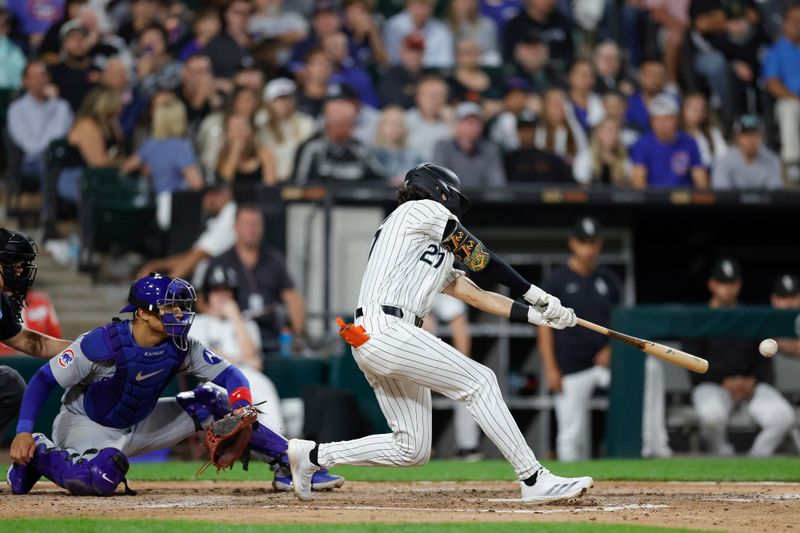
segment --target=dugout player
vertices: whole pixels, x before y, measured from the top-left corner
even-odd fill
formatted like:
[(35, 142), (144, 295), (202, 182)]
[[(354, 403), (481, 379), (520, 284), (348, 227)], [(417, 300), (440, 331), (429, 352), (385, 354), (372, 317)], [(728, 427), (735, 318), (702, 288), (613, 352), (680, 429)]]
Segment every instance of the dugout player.
[[(319, 468), (342, 464), (373, 466), (412, 466), (426, 464), (431, 454), (431, 389), (464, 404), (472, 416), (513, 467), (525, 502), (542, 503), (580, 496), (593, 483), (590, 477), (564, 478), (552, 474), (537, 460), (505, 404), (494, 373), (419, 327), (438, 293), (443, 292), (488, 313), (518, 321), (562, 329), (577, 324), (573, 310), (563, 307), (558, 299), (529, 282), (470, 233), (458, 220), (470, 202), (460, 191), (460, 180), (449, 168), (425, 162), (409, 171), (397, 197), (401, 205), (384, 221), (375, 234), (360, 291), (354, 323), (367, 331), (368, 340), (355, 329), (350, 330), (353, 356), (372, 387), (392, 432), (349, 441), (319, 444), (309, 440), (291, 439), (288, 450), (296, 495), (303, 500), (311, 498), (311, 477)], [(510, 289), (518, 301), (479, 288), (453, 266), (456, 258), (471, 271), (482, 272)]]
[[(14, 463), (8, 473), (8, 481), (13, 494), (26, 494), (42, 475), (74, 495), (111, 495), (125, 479), (129, 457), (172, 446), (235, 409), (252, 404), (248, 381), (238, 369), (188, 335), (194, 316), (195, 291), (187, 281), (153, 273), (132, 283), (127, 306), (120, 313), (133, 313), (133, 320), (115, 320), (78, 337), (68, 348), (40, 368), (31, 380), (23, 398), (17, 430), (10, 453)], [(270, 462), (285, 463), (286, 439), (260, 423), (255, 423), (249, 447), (256, 456)], [(52, 441), (41, 433), (31, 434), (39, 410), (52, 389), (58, 386), (66, 389), (60, 411), (53, 424)], [(175, 375), (182, 372), (192, 375), (205, 384), (172, 398), (159, 397)], [(322, 473), (314, 482), (327, 488), (342, 485), (343, 478)]]
[[(694, 385), (692, 392), (692, 402), (699, 419), (701, 435), (710, 452), (717, 455), (729, 456), (734, 454), (734, 448), (727, 438), (727, 422), (736, 404), (744, 403), (748, 413), (761, 428), (749, 451), (750, 456), (767, 457), (773, 454), (795, 422), (794, 412), (790, 404), (771, 383), (773, 376), (772, 360), (761, 356), (758, 349), (759, 339), (723, 338), (703, 338), (685, 342), (691, 352), (705, 354), (709, 362), (709, 371), (704, 374), (689, 373)], [(741, 268), (736, 260), (723, 257), (714, 266), (707, 284), (710, 294), (709, 307), (716, 309), (733, 308), (737, 306), (738, 298), (742, 285)]]
[[(772, 307), (778, 309), (800, 309), (800, 280), (797, 276), (789, 274), (782, 274), (775, 279), (770, 300)], [(775, 340), (777, 340), (779, 353), (793, 357), (800, 357), (800, 338), (780, 338)], [(795, 324), (797, 336), (800, 337), (800, 315), (797, 316)]]
[[(546, 327), (538, 327), (537, 338), (545, 376), (549, 389), (554, 395), (557, 424), (557, 456), (560, 461), (573, 461), (587, 459), (591, 457), (589, 402), (595, 390), (607, 388), (610, 382), (610, 363), (611, 351), (608, 337), (582, 328), (570, 332), (556, 331)], [(593, 322), (604, 324), (610, 323), (612, 308), (621, 300), (621, 282), (613, 271), (598, 264), (603, 245), (601, 224), (591, 216), (578, 219), (568, 240), (571, 255), (566, 265), (554, 271), (543, 285), (543, 289), (559, 298), (563, 304), (573, 308), (577, 314)], [(646, 457), (667, 457), (672, 455), (665, 425), (663, 371), (660, 363), (652, 358), (646, 358), (645, 403), (643, 411), (643, 442), (642, 455)]]
[[(69, 346), (70, 342), (29, 330), (22, 326), (21, 311), (26, 304), (26, 296), (34, 281), (37, 268), (34, 261), (38, 253), (38, 247), (32, 239), (23, 233), (0, 228), (0, 339), (17, 352), (44, 358), (50, 358)], [(0, 435), (11, 420), (18, 414), (25, 388), (25, 381), (16, 371), (6, 366), (0, 366)]]

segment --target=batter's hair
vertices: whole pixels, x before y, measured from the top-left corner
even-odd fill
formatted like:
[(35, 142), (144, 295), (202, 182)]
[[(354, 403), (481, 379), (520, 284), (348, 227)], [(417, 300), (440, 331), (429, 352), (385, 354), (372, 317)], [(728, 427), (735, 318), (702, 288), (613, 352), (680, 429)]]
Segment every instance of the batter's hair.
[(399, 203), (400, 204), (410, 201), (430, 199), (430, 195), (421, 189), (414, 185), (409, 186), (405, 185), (399, 189), (396, 196)]

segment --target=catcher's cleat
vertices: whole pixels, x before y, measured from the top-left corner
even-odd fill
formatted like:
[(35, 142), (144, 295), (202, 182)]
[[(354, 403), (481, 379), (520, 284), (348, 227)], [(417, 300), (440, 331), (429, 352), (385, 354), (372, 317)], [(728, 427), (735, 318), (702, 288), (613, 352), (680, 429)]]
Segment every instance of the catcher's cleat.
[(312, 463), (309, 455), (316, 445), (313, 441), (298, 439), (291, 439), (288, 445), (288, 454), (293, 482), (292, 485), (296, 496), (301, 500), (310, 500), (312, 497), (312, 478), (314, 473), (321, 469), (320, 467)]
[[(341, 487), (346, 482), (344, 477), (329, 474), (327, 469), (321, 469), (312, 475), (311, 481), (312, 487), (312, 491), (326, 491)], [(276, 472), (272, 484), (274, 490), (278, 492), (289, 492), (293, 491), (293, 487), (291, 473), (287, 467), (280, 467)]]
[(520, 482), (522, 499), (525, 503), (540, 504), (580, 497), (592, 486), (593, 481), (592, 477), (584, 477), (568, 478), (555, 475), (543, 467), (527, 480)]

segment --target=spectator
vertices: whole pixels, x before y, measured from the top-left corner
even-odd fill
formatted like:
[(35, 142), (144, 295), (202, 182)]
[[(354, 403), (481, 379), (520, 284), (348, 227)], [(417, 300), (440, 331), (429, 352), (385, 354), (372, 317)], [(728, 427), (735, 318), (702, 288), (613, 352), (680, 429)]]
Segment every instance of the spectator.
[(308, 63), (308, 57), (313, 49), (319, 48), (323, 39), (342, 30), (342, 22), (337, 0), (314, 0), (314, 6), (312, 16), (312, 32), (306, 39), (296, 44), (292, 50), (290, 62), (290, 68), (295, 69), (300, 67), (304, 62)]
[(242, 65), (251, 42), (248, 32), (248, 25), (252, 10), (252, 6), (248, 0), (233, 0), (224, 10), (224, 30), (211, 39), (203, 50), (204, 54), (208, 55), (211, 61), (215, 77), (224, 79), (233, 76), (238, 68)]
[(769, 50), (764, 60), (762, 76), (766, 81), (766, 89), (772, 97), (778, 100), (774, 110), (780, 131), (781, 159), (784, 165), (786, 176), (791, 183), (800, 182), (800, 69), (798, 65), (800, 61), (800, 5), (792, 5), (786, 10), (783, 20), (783, 36)]
[[(797, 276), (789, 274), (782, 274), (775, 279), (770, 300), (772, 307), (776, 309), (800, 309), (800, 280)], [(782, 338), (776, 339), (779, 353), (792, 357), (800, 357), (800, 337), (800, 331), (796, 330), (796, 338)]]
[(507, 152), (519, 148), (520, 142), (517, 133), (517, 117), (526, 110), (530, 93), (530, 87), (526, 80), (519, 78), (512, 78), (507, 80), (502, 110), (498, 113), (490, 123), (489, 130), (489, 138), (499, 146), (502, 150)]
[(367, 147), (353, 137), (358, 111), (357, 106), (350, 100), (338, 98), (326, 101), (324, 109), (324, 128), (322, 132), (304, 142), (298, 149), (294, 169), (293, 181), (298, 185), (306, 185), (310, 183), (351, 182), (381, 178), (372, 167)]
[(314, 134), (314, 123), (312, 118), (296, 109), (296, 86), (294, 82), (286, 78), (279, 78), (269, 82), (265, 88), (263, 93), (267, 114), (266, 126), (258, 132), (258, 142), (268, 148), (274, 156), (278, 182), (284, 182), (291, 178), (295, 156), (300, 145)]
[(606, 118), (597, 125), (591, 136), (590, 148), (592, 160), (592, 182), (604, 185), (624, 186), (628, 185), (628, 178), (630, 174), (631, 164), (627, 154), (627, 150), (621, 138), (621, 127), (619, 122), (612, 118)]
[(556, 9), (556, 0), (527, 0), (525, 10), (509, 21), (504, 33), (503, 44), (503, 56), (506, 62), (511, 62), (514, 58), (515, 50), (517, 43), (527, 38), (534, 32), (547, 44), (553, 68), (558, 72), (565, 73), (574, 58), (573, 27), (573, 22)]
[(226, 109), (209, 114), (202, 122), (196, 137), (197, 152), (200, 156), (201, 162), (207, 173), (213, 173), (217, 167), (218, 157), (225, 138), (225, 126), (227, 117), (231, 115), (237, 115), (251, 120), (256, 113), (258, 105), (258, 94), (250, 88), (237, 87), (230, 96)]
[(150, 104), (150, 99), (141, 94), (137, 89), (130, 86), (130, 74), (122, 57), (113, 57), (108, 59), (104, 68), (99, 77), (99, 85), (116, 91), (122, 95), (123, 107), (120, 121), (124, 137), (132, 138), (139, 123), (139, 119), (147, 110)]
[(192, 36), (188, 42), (181, 48), (177, 56), (180, 61), (187, 62), (192, 57), (201, 53), (211, 40), (218, 35), (221, 30), (221, 22), (219, 14), (216, 8), (210, 6), (199, 9), (195, 14), (192, 23)]
[(451, 76), (447, 77), (450, 90), (450, 97), (453, 102), (468, 101), (475, 102), (489, 100), (499, 100), (502, 95), (502, 88), (487, 72), (480, 64), (481, 50), (480, 45), (475, 41), (469, 38), (459, 40), (456, 49), (456, 64)]
[(579, 60), (572, 64), (569, 70), (568, 81), (568, 97), (572, 114), (587, 134), (603, 119), (604, 111), (601, 97), (592, 91), (595, 84), (595, 78), (591, 63), (587, 60)]
[(78, 18), (65, 24), (61, 30), (61, 61), (50, 68), (50, 72), (53, 82), (58, 89), (59, 95), (67, 101), (73, 111), (77, 110), (86, 95), (96, 84), (98, 73), (92, 62), (89, 52), (88, 30)]
[(679, 108), (673, 97), (667, 94), (658, 96), (651, 101), (650, 106), (651, 123), (653, 131), (643, 135), (630, 151), (633, 164), (631, 179), (632, 186), (639, 189), (673, 187), (694, 187), (698, 189), (706, 189), (709, 181), (707, 171), (703, 165), (697, 144), (691, 137), (678, 129), (678, 118)]
[(415, 100), (416, 106), (407, 112), (406, 121), (408, 129), (412, 134), (409, 140), (409, 148), (417, 152), (426, 160), (430, 160), (432, 155), (434, 145), (440, 140), (452, 136), (451, 123), (446, 105), (448, 94), (448, 86), (440, 77), (431, 75), (423, 78), (417, 86), (417, 91)]
[(221, 104), (222, 96), (215, 86), (210, 59), (206, 55), (197, 54), (186, 59), (181, 75), (181, 85), (176, 93), (185, 106), (187, 113), (188, 130), (191, 136), (197, 131), (203, 119)]
[(53, 63), (57, 61), (60, 50), (60, 33), (63, 25), (72, 20), (79, 19), (82, 11), (86, 10), (87, 0), (67, 0), (63, 2), (63, 8), (60, 18), (49, 26), (43, 34), (41, 43), (36, 48), (36, 53), (48, 63)]
[(283, 419), (280, 400), (275, 387), (271, 380), (262, 373), (263, 367), (261, 338), (258, 326), (251, 318), (245, 318), (237, 302), (237, 295), (240, 289), (240, 284), (237, 272), (234, 268), (218, 264), (207, 270), (201, 293), (204, 311), (195, 316), (190, 335), (214, 352), (240, 369), (249, 382), (253, 404), (259, 406), (258, 421), (277, 431), (283, 431)]
[(342, 32), (337, 32), (323, 39), (321, 43), (333, 66), (333, 73), (331, 79), (332, 83), (345, 84), (353, 88), (358, 95), (360, 102), (374, 108), (379, 107), (378, 97), (375, 93), (371, 78), (368, 72), (357, 64), (349, 55), (347, 36)]
[(289, 48), (308, 37), (309, 28), (308, 23), (305, 18), (297, 12), (283, 10), (283, 0), (253, 0), (255, 11), (248, 22), (248, 30), (254, 41), (266, 38), (278, 39), (282, 47)]
[(703, 164), (708, 168), (712, 168), (716, 160), (724, 155), (727, 149), (727, 144), (720, 128), (713, 123), (705, 96), (701, 93), (689, 93), (683, 100), (681, 108), (681, 129), (695, 140), (699, 148)]
[[(422, 328), (438, 337), (437, 329), (440, 323), (446, 323), (449, 330), (452, 345), (464, 355), (471, 353), (472, 340), (468, 314), (469, 309), (465, 303), (441, 292), (434, 299), (430, 313), (424, 320)], [(481, 461), (484, 457), (479, 449), (481, 430), (477, 423), (471, 416), (464, 403), (460, 402), (454, 402), (453, 411), (453, 419), (454, 437), (456, 448), (456, 457), (469, 462)]]
[(10, 140), (22, 151), (23, 157), (21, 170), (23, 175), (38, 176), (44, 180), (44, 155), (51, 141), (65, 137), (72, 124), (73, 114), (67, 102), (53, 94), (52, 87), (48, 87), (50, 83), (50, 77), (46, 66), (42, 61), (32, 60), (25, 67), (22, 79), (25, 94), (9, 106), (6, 127)]
[(639, 74), (639, 91), (628, 97), (625, 123), (642, 133), (650, 131), (650, 118), (648, 110), (652, 99), (664, 91), (666, 84), (666, 70), (661, 62), (650, 60), (642, 63)]
[[(36, 290), (30, 290), (26, 297), (27, 305), (23, 306), (21, 310), (22, 318), (26, 329), (47, 335), (57, 338), (61, 338), (61, 326), (55, 309), (50, 299), (46, 293)], [(0, 356), (13, 355), (19, 354), (19, 351), (12, 348), (6, 344), (0, 343)]]
[(241, 65), (236, 71), (232, 79), (233, 87), (242, 87), (247, 88), (255, 92), (259, 96), (262, 92), (265, 85), (265, 78), (264, 73), (260, 69), (253, 65)]
[(423, 57), (423, 66), (427, 68), (447, 68), (452, 67), (454, 62), (453, 51), (453, 37), (447, 26), (432, 17), (436, 0), (406, 0), (404, 10), (386, 21), (384, 28), (384, 38), (390, 63), (397, 64), (400, 60), (399, 53), (403, 40), (410, 34), (417, 34), (425, 40), (425, 51)]
[(523, 9), (524, 5), (523, 0), (480, 0), (479, 5), (481, 13), (489, 18), (496, 24), (499, 35), (503, 35), (507, 24), (513, 18)]
[(481, 107), (473, 102), (463, 102), (456, 107), (456, 121), (453, 138), (439, 141), (435, 146), (432, 160), (452, 170), (459, 176), (463, 187), (468, 188), (498, 188), (504, 186), (506, 182), (505, 172), (499, 150), (495, 144), (482, 138), (484, 126)]
[(551, 66), (548, 45), (537, 32), (531, 31), (519, 39), (514, 46), (513, 53), (513, 62), (508, 77), (514, 77), (526, 80), (534, 93), (542, 93), (548, 88), (557, 84), (560, 80), (560, 76)]
[[(352, 87), (346, 84), (334, 84), (328, 87), (326, 100), (341, 99), (345, 100), (356, 106), (357, 112), (355, 128), (353, 132), (353, 137), (364, 145), (369, 145), (373, 142), (376, 135), (379, 118), (380, 113), (373, 107), (366, 105), (362, 105), (358, 94)], [(319, 122), (324, 126), (324, 118)]]
[(398, 187), (402, 184), (405, 174), (412, 168), (423, 161), (422, 157), (411, 149), (407, 148), (408, 133), (404, 111), (399, 106), (385, 106), (381, 113), (373, 152), (376, 162), (376, 167), (387, 180), (388, 184), (393, 187)]
[(200, 271), (197, 276), (201, 281), (208, 265), (208, 259), (217, 257), (235, 244), (234, 228), (237, 209), (236, 205), (232, 198), (231, 190), (227, 182), (215, 176), (214, 180), (206, 184), (202, 199), (202, 207), (207, 216), (204, 229), (192, 246), (187, 251), (168, 257), (151, 260), (144, 264), (139, 270), (136, 276), (137, 280), (151, 272), (159, 272), (174, 277), (188, 278), (196, 270)]
[[(761, 356), (758, 350), (758, 340), (735, 338), (704, 338), (685, 343), (691, 353), (704, 353), (709, 361), (709, 371), (704, 374), (689, 373), (694, 387), (692, 391), (692, 403), (699, 419), (700, 432), (710, 454), (731, 456), (736, 452), (727, 438), (726, 431), (727, 422), (735, 405), (746, 401), (746, 410), (761, 428), (749, 452), (750, 456), (767, 457), (773, 454), (795, 422), (794, 412), (790, 404), (770, 383), (773, 377), (772, 360)], [(723, 258), (716, 263), (707, 282), (711, 296), (708, 304), (711, 309), (728, 309), (736, 307), (742, 284), (741, 270), (736, 260)]]
[(286, 269), (283, 256), (263, 244), (264, 224), (262, 211), (254, 204), (244, 204), (236, 211), (234, 232), (235, 244), (211, 263), (209, 267), (212, 273), (219, 266), (235, 270), (239, 283), (239, 289), (236, 295), (239, 307), (246, 316), (258, 323), (262, 344), (265, 350), (276, 351), (281, 330), (287, 321), (296, 337), (302, 337), (305, 332), (305, 315), (302, 297), (296, 289)]
[(348, 37), (350, 53), (350, 57), (359, 65), (364, 68), (386, 65), (388, 61), (388, 57), (380, 28), (372, 14), (374, 10), (374, 0), (343, 0), (344, 16), (344, 30)]
[(496, 67), (501, 65), (501, 57), (498, 45), (499, 41), (497, 33), (497, 25), (489, 18), (480, 13), (478, 0), (452, 0), (448, 7), (446, 18), (447, 24), (456, 42), (468, 39), (476, 43), (481, 51), (479, 62), (482, 66)]
[(742, 189), (746, 190), (759, 189), (769, 189), (774, 190), (783, 188), (784, 184), (781, 173), (780, 161), (777, 155), (763, 144), (763, 138), (759, 118), (753, 115), (744, 115), (735, 122), (734, 127), (736, 146), (718, 159), (713, 169), (712, 182), (712, 187), (719, 190)]
[(121, 24), (116, 33), (125, 40), (128, 45), (133, 45), (140, 34), (145, 28), (153, 24), (160, 24), (163, 20), (163, 13), (159, 0), (131, 0), (129, 16), (128, 20)]
[(124, 140), (119, 120), (122, 107), (121, 93), (112, 89), (99, 87), (94, 89), (87, 95), (75, 117), (75, 121), (67, 136), (68, 147), (63, 158), (63, 167), (59, 175), (57, 189), (60, 197), (71, 202), (77, 202), (79, 196), (78, 181), (85, 168), (96, 168), (117, 166), (121, 163), (124, 152)]
[(578, 182), (586, 183), (590, 180), (591, 166), (587, 139), (582, 129), (567, 113), (567, 107), (566, 97), (563, 90), (556, 88), (550, 88), (543, 96), (541, 119), (535, 134), (535, 142), (537, 148), (553, 153), (564, 160), (566, 164), (573, 167), (573, 175)]
[(535, 143), (536, 130), (538, 125), (535, 114), (530, 111), (523, 111), (515, 120), (519, 143), (519, 147), (505, 154), (505, 171), (509, 182), (528, 183), (574, 183), (571, 169), (561, 158), (550, 152), (538, 149)]
[(626, 122), (627, 100), (620, 92), (608, 92), (603, 97), (604, 116), (615, 120), (619, 122), (621, 126), (621, 138), (625, 147), (630, 147), (637, 141), (640, 136), (640, 132)]
[(400, 63), (389, 67), (380, 77), (378, 92), (380, 100), (383, 105), (397, 105), (407, 109), (411, 108), (414, 104), (414, 97), (417, 90), (417, 86), (423, 75), (422, 62), (425, 46), (424, 39), (414, 34), (409, 34), (403, 41), (400, 51)]
[(248, 117), (238, 114), (231, 114), (226, 117), (224, 128), (225, 140), (220, 150), (218, 161), (217, 172), (222, 178), (236, 186), (254, 186), (260, 183), (269, 186), (277, 184), (277, 178), (274, 159), (269, 149), (256, 143), (252, 122)]
[(593, 65), (596, 78), (594, 88), (594, 92), (604, 95), (610, 92), (621, 92), (624, 94), (629, 95), (633, 93), (635, 89), (632, 83), (626, 76), (623, 67), (623, 62), (619, 46), (614, 41), (604, 41), (595, 47), (593, 54)]
[(4, 4), (18, 22), (20, 32), (27, 40), (25, 44), (31, 49), (36, 49), (41, 43), (48, 28), (63, 16), (65, 0), (44, 0), (33, 5), (27, 0), (8, 0)]
[(0, 89), (11, 89), (15, 90), (20, 87), (22, 74), (26, 64), (25, 56), (19, 48), (9, 39), (10, 27), (9, 15), (5, 8), (0, 7)]
[(334, 68), (333, 62), (322, 48), (315, 48), (310, 51), (302, 68), (298, 75), (300, 90), (297, 96), (297, 106), (300, 111), (315, 118), (320, 115)]
[(167, 93), (154, 98), (150, 137), (137, 152), (126, 160), (122, 168), (123, 173), (129, 173), (136, 169), (144, 169), (150, 177), (156, 196), (156, 217), (159, 227), (163, 230), (167, 230), (171, 224), (172, 193), (181, 190), (203, 190), (204, 180), (191, 142), (187, 137), (187, 113), (184, 104), (171, 94)]
[(161, 90), (174, 91), (180, 87), (181, 83), (182, 64), (172, 59), (167, 50), (167, 32), (162, 26), (153, 25), (144, 29), (139, 36), (137, 47), (137, 62), (136, 67), (138, 82), (137, 87), (144, 96), (151, 97)]
[(643, 3), (649, 14), (649, 20), (657, 25), (657, 38), (659, 42), (667, 78), (672, 83), (677, 83), (681, 48), (685, 33), (689, 25), (688, 10), (691, 0), (648, 0)]

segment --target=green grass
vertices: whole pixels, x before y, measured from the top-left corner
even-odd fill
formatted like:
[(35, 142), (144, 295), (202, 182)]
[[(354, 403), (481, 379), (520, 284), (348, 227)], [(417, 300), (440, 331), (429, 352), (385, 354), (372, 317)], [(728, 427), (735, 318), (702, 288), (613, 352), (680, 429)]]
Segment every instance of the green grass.
[(391, 532), (412, 533), (468, 533), (478, 531), (490, 531), (494, 533), (518, 533), (532, 531), (539, 533), (591, 533), (598, 532), (641, 533), (649, 531), (664, 532), (682, 532), (691, 530), (614, 524), (608, 525), (589, 523), (542, 523), (532, 524), (527, 522), (412, 524), (365, 524), (357, 523), (328, 525), (322, 524), (278, 525), (239, 525), (163, 520), (115, 520), (73, 519), (11, 519), (0, 521), (0, 531), (23, 531), (27, 533), (49, 532), (70, 533), (90, 533), (108, 531), (115, 533), (218, 533), (228, 531), (239, 533), (284, 533), (301, 530), (305, 533), (381, 533)]
[[(612, 459), (569, 463), (546, 462), (546, 466), (561, 476), (590, 475), (597, 480), (684, 481), (791, 481), (800, 482), (800, 462), (795, 458), (752, 459), (748, 458), (677, 458), (653, 460), (616, 460)], [(354, 481), (376, 481), (387, 482), (410, 481), (469, 481), (510, 480), (514, 478), (511, 467), (505, 461), (484, 461), (476, 463), (467, 463), (459, 461), (435, 460), (420, 468), (337, 467), (334, 472)], [(129, 480), (185, 480), (194, 479), (194, 474), (201, 463), (196, 462), (132, 463)], [(242, 480), (271, 480), (272, 476), (265, 466), (254, 461), (246, 473), (238, 465), (234, 470), (217, 473), (211, 469), (198, 479)]]

